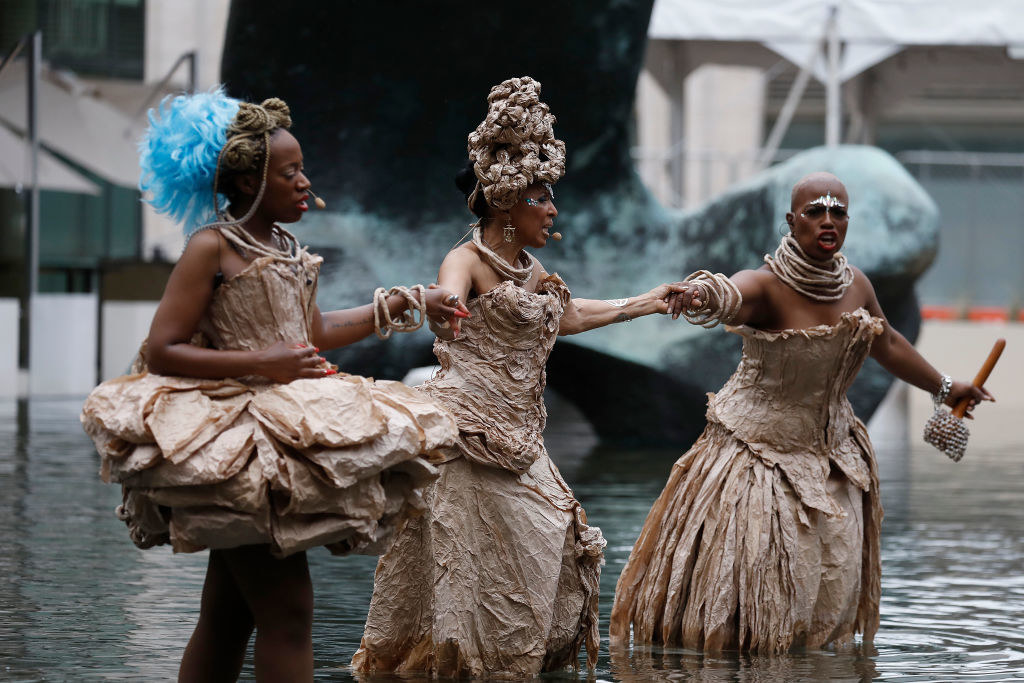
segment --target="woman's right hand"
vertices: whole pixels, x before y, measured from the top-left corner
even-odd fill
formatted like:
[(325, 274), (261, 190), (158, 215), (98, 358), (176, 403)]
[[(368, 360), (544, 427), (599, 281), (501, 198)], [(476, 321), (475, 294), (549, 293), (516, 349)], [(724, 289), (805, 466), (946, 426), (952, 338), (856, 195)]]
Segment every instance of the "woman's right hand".
[(424, 293), (425, 300), (426, 314), (435, 324), (448, 322), (456, 336), (459, 328), (459, 319), (469, 317), (471, 315), (465, 305), (456, 294), (434, 283), (428, 286)]
[(260, 351), (257, 365), (259, 369), (258, 374), (280, 383), (288, 383), (296, 379), (315, 378), (336, 374), (336, 372), (325, 359), (317, 355), (319, 349), (303, 343), (281, 341)]
[(681, 282), (672, 283), (673, 291), (667, 296), (668, 308), (667, 313), (671, 315), (673, 319), (677, 319), (685, 310), (690, 309), (698, 309), (704, 306), (705, 302), (703, 294), (703, 288), (693, 283)]

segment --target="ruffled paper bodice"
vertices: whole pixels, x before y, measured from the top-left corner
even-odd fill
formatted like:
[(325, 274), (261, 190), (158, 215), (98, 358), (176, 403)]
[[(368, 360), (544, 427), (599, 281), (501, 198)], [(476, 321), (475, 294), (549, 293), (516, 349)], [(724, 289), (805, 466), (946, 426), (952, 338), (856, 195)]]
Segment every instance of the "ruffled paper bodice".
[(280, 341), (310, 343), (312, 314), (315, 305), (319, 269), (323, 259), (301, 249), (295, 262), (283, 261), (267, 255), (253, 260), (237, 275), (221, 284), (215, 291), (207, 311), (198, 327), (214, 348), (225, 350), (260, 350)]
[(556, 275), (550, 275), (540, 282), (537, 291), (531, 293), (507, 280), (467, 304), (472, 316), (462, 320), (459, 338), (451, 341), (437, 340), (434, 349), (442, 369), (422, 389), (451, 406), (461, 433), (480, 436), (466, 441), (475, 460), (521, 473), (525, 472), (543, 451), (542, 434), (546, 420), (543, 394), (546, 382), (545, 364), (557, 337), (561, 317), (571, 297), (567, 285)]
[(745, 327), (731, 328), (743, 337), (743, 356), (736, 371), (710, 403), (716, 417), (745, 441), (762, 442), (782, 451), (807, 450), (809, 445), (815, 452), (826, 452), (847, 436), (855, 418), (846, 394), (868, 354), (874, 337), (882, 331), (882, 322), (862, 309), (844, 315), (838, 324), (831, 326), (824, 325), (802, 330), (767, 332)]
[(846, 393), (868, 355), (874, 338), (883, 331), (882, 321), (862, 308), (842, 315), (840, 322), (801, 330), (763, 331), (745, 327), (729, 328), (743, 337), (743, 354), (737, 370), (717, 394), (712, 395), (708, 409), (708, 420), (723, 425), (768, 463), (781, 465), (807, 504), (830, 513), (838, 508), (822, 488), (832, 461), (865, 491), (869, 485), (869, 471), (862, 454), (867, 438), (863, 425), (854, 414)]

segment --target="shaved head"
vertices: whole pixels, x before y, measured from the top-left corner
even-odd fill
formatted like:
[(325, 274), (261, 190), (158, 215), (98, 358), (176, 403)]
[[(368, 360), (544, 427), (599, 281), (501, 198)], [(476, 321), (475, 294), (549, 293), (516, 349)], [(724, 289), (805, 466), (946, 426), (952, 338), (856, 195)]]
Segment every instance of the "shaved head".
[(835, 194), (839, 192), (848, 197), (848, 194), (844, 185), (835, 175), (825, 172), (814, 172), (803, 177), (793, 186), (791, 194), (791, 210), (797, 210), (797, 201), (798, 195), (805, 190), (811, 189), (815, 193), (825, 194), (828, 190)]

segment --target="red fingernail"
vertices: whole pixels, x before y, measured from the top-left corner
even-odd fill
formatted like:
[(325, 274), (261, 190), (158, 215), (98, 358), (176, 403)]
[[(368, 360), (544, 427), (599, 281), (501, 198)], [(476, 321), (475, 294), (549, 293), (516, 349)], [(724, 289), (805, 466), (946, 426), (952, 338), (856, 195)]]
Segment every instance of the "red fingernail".
[(470, 317), (468, 316), (470, 315), (459, 310), (455, 310), (453, 314), (455, 317), (464, 318)]
[(333, 369), (329, 369), (324, 372), (325, 376), (328, 375), (332, 375), (337, 374), (337, 371)]
[(317, 347), (313, 347), (315, 352), (318, 353), (320, 352), (320, 349)]

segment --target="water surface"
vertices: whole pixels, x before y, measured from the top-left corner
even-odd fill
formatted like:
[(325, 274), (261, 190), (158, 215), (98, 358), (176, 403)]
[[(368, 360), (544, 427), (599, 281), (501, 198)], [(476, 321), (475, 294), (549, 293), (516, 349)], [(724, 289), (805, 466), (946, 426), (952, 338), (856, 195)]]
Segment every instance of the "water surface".
[[(593, 680), (770, 681), (870, 680), (931, 681), (1004, 681), (1024, 678), (1024, 447), (973, 449), (959, 465), (921, 443), (907, 452), (879, 453), (884, 506), (881, 626), (873, 647), (803, 652), (773, 657), (702, 654), (686, 650), (648, 650), (611, 658), (605, 641)], [(77, 422), (80, 400), (38, 400), (28, 404), (0, 403), (0, 679), (20, 681), (55, 680), (166, 680), (175, 678), (179, 658), (195, 624), (206, 560), (205, 554), (173, 555), (169, 549), (136, 550), (112, 510), (120, 501), (120, 490), (97, 479), (98, 457)], [(604, 638), (615, 582), (648, 510), (678, 453), (674, 450), (624, 451), (598, 446), (576, 422), (554, 420), (548, 447), (608, 544), (601, 586), (601, 628)], [(372, 587), (374, 557), (334, 558), (320, 549), (309, 553), (316, 595), (315, 647), (317, 680), (353, 680), (345, 666), (358, 645)], [(545, 676), (556, 681), (588, 678), (569, 671)], [(242, 678), (253, 677), (249, 662)]]

